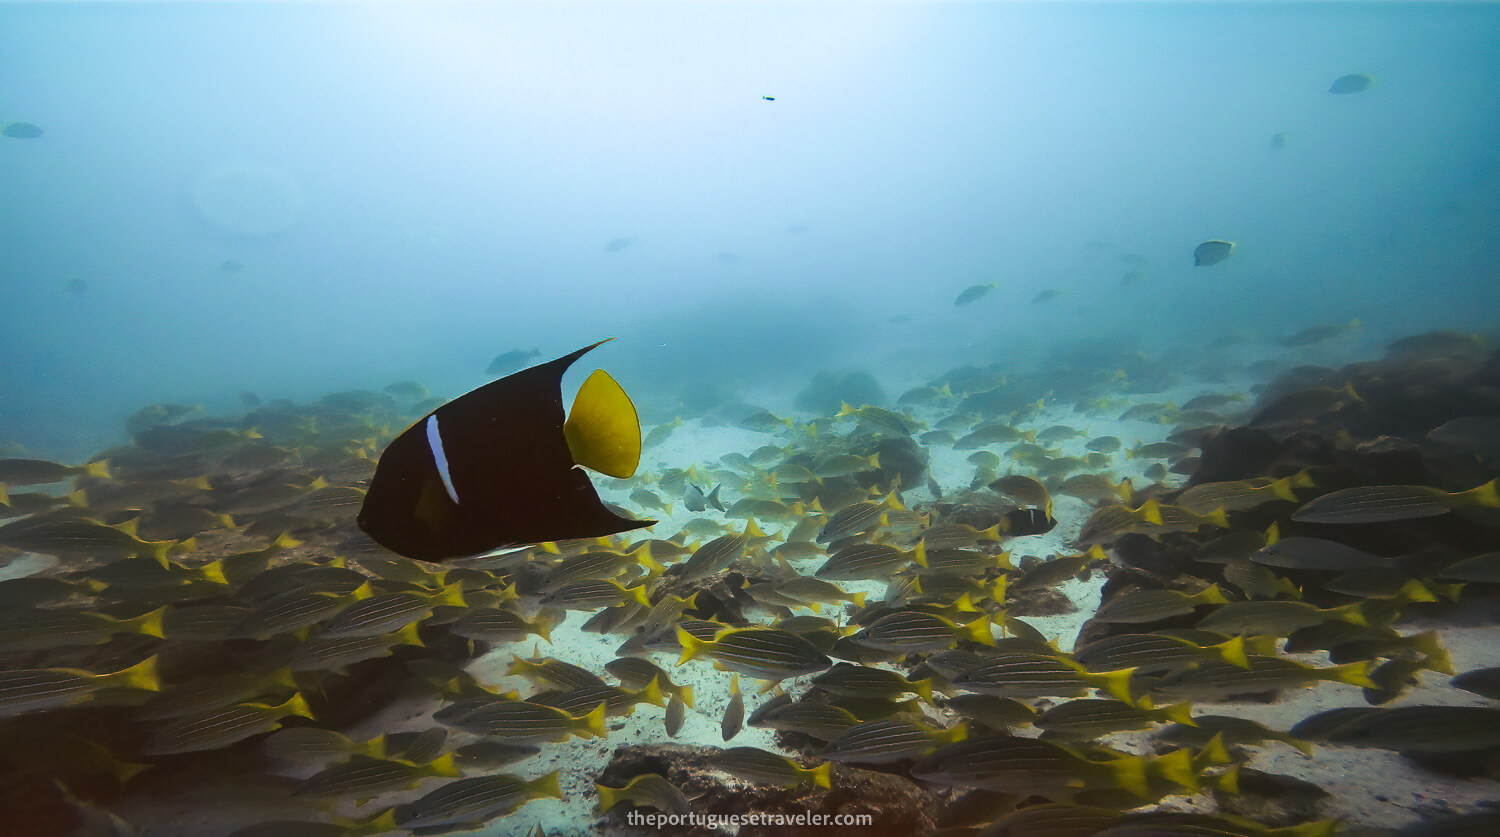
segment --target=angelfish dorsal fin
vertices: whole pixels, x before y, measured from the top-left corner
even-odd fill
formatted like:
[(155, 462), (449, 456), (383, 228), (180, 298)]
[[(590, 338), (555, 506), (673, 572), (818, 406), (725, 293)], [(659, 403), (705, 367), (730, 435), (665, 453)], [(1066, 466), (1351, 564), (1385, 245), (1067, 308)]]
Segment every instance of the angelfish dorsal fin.
[(580, 388), (564, 426), (564, 432), (571, 455), (577, 464), (612, 477), (624, 479), (633, 475), (639, 463), (641, 448), (640, 426), (637, 412), (630, 398), (613, 378), (601, 369), (596, 369)]

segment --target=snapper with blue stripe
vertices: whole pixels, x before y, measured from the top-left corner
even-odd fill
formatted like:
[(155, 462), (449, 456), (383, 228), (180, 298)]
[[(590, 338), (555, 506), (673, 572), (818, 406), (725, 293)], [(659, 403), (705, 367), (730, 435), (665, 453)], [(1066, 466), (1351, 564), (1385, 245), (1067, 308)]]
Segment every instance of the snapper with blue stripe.
[(642, 449), (639, 420), (633, 403), (616, 381), (602, 370), (595, 370), (580, 388), (570, 413), (564, 414), (560, 380), (577, 359), (607, 340), (490, 382), (436, 409), (399, 434), (382, 453), (358, 517), (359, 526), (382, 546), (409, 558), (432, 562), (486, 553), (500, 548), (558, 540), (601, 537), (652, 525), (656, 521), (622, 518), (604, 505), (583, 468), (621, 479), (634, 475)]

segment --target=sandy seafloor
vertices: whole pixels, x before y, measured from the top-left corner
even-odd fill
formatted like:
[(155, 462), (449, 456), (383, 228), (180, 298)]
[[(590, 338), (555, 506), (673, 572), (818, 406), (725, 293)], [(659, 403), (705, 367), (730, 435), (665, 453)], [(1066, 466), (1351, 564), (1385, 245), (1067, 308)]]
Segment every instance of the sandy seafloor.
[[(597, 834), (602, 819), (593, 782), (619, 745), (667, 742), (718, 747), (755, 746), (778, 752), (772, 730), (745, 727), (728, 744), (721, 739), (720, 723), (729, 699), (731, 675), (701, 658), (676, 667), (677, 654), (655, 653), (650, 659), (669, 671), (675, 683), (694, 687), (696, 701), (676, 739), (667, 738), (663, 725), (664, 708), (642, 703), (630, 715), (609, 717), (607, 739), (575, 738), (542, 746), (541, 755), (503, 769), (530, 778), (558, 769), (566, 801), (540, 799), (471, 833), (478, 835), (530, 835), (538, 825), (549, 835)], [(1330, 793), (1320, 807), (1321, 816), (1343, 818), (1347, 824), (1392, 828), (1429, 816), (1467, 812), (1500, 799), (1500, 785), (1489, 779), (1464, 780), (1428, 772), (1391, 751), (1316, 745), (1312, 759), (1283, 742), (1246, 747), (1254, 755), (1247, 767), (1309, 781)], [(713, 467), (727, 453), (747, 454), (792, 432), (765, 433), (689, 420), (643, 455), (639, 474), (655, 474), (672, 467)], [(1195, 703), (1194, 714), (1236, 714), (1284, 731), (1315, 712), (1343, 706), (1367, 706), (1359, 687), (1325, 681), (1309, 688), (1286, 690), (1275, 703)], [(1024, 425), (1035, 429), (1063, 423), (1085, 431), (1085, 436), (1060, 443), (1064, 454), (1082, 453), (1084, 440), (1102, 435), (1118, 435), (1125, 448), (1162, 439), (1170, 427), (1145, 421), (1120, 421), (1054, 407)], [(540, 652), (601, 673), (625, 637), (579, 630), (591, 614), (571, 611)], [(1437, 628), (1458, 672), (1500, 664), (1500, 626), (1467, 627), (1409, 624), (1398, 627), (1404, 634)], [(1076, 553), (1068, 545), (1093, 509), (1086, 501), (1062, 495), (1054, 497), (1057, 526), (1047, 534), (1006, 540), (1012, 558)], [(1025, 618), (1063, 649), (1069, 651), (1080, 628), (1098, 606), (1105, 573), (1094, 573), (1090, 579), (1070, 581), (1058, 587), (1077, 609), (1062, 616)], [(1419, 684), (1385, 706), (1430, 704), (1489, 705), (1483, 697), (1448, 686), (1449, 676), (1422, 670)], [(504, 676), (514, 653), (530, 656), (533, 641), (497, 648), (469, 667), (482, 682), (531, 694), (536, 689), (522, 678)], [(929, 445), (929, 474), (946, 490), (968, 487), (976, 467), (965, 458), (974, 452)], [(389, 715), (370, 719), (361, 734), (374, 735), (403, 725), (416, 730), (429, 725), (426, 716), (401, 718), (402, 708), (393, 706)], [(667, 538), (695, 516), (677, 502), (669, 515), (647, 510), (660, 521), (648, 533)], [(1150, 482), (1142, 473), (1152, 460), (1127, 458), (1123, 450), (1113, 455), (1114, 478), (1129, 477), (1139, 486)], [(1186, 385), (1133, 400), (1182, 403), (1205, 391), (1234, 391), (1228, 387)], [(1160, 808), (1218, 811), (1209, 793), (1164, 798)], [(1112, 735), (1104, 743), (1132, 752), (1148, 752), (1147, 732)], [(747, 714), (775, 693), (758, 694), (759, 681), (741, 678)], [(602, 498), (630, 508), (630, 487), (611, 487), (596, 476)], [(883, 581), (845, 582), (847, 592), (864, 591), (872, 601), (886, 593)], [(780, 685), (796, 697), (814, 675), (786, 680)], [(826, 555), (792, 562), (801, 573), (811, 575)], [(925, 487), (904, 493), (908, 505), (931, 499)], [(907, 412), (929, 421), (942, 414), (917, 408)], [(1302, 655), (1309, 664), (1329, 665), (1325, 655)], [(768, 397), (762, 401), (780, 415), (785, 412)], [(743, 520), (724, 519), (731, 529), (741, 528)], [(770, 523), (762, 525), (769, 535), (777, 532)], [(1174, 485), (1187, 478), (1169, 474)]]
[[(665, 735), (662, 707), (642, 703), (631, 714), (609, 717), (607, 738), (576, 738), (542, 745), (538, 756), (496, 770), (530, 778), (558, 770), (566, 801), (541, 798), (468, 834), (529, 835), (540, 829), (553, 836), (598, 834), (603, 817), (593, 783), (620, 745), (667, 742), (718, 747), (755, 746), (778, 752), (773, 731), (745, 727), (728, 744), (721, 739), (720, 722), (729, 699), (731, 675), (701, 658), (677, 667), (677, 655), (657, 652), (650, 659), (669, 671), (675, 683), (694, 687), (696, 703), (675, 740)], [(1248, 767), (1307, 780), (1331, 794), (1319, 805), (1320, 816), (1342, 818), (1348, 824), (1392, 828), (1426, 817), (1473, 811), (1500, 799), (1500, 785), (1489, 779), (1458, 779), (1426, 771), (1392, 751), (1316, 745), (1312, 759), (1285, 743), (1246, 747), (1254, 755)], [(591, 613), (573, 611), (551, 632), (551, 644), (534, 640), (498, 646), (468, 667), (481, 682), (530, 695), (538, 689), (524, 679), (505, 675), (514, 654), (551, 656), (602, 674), (625, 637), (580, 630)], [(725, 426), (708, 426), (696, 419), (685, 422), (663, 441), (645, 451), (638, 475), (653, 476), (668, 468), (719, 467), (721, 457), (787, 441), (793, 431), (760, 432)], [(1358, 687), (1322, 682), (1314, 687), (1285, 691), (1275, 703), (1195, 703), (1194, 713), (1243, 716), (1283, 731), (1318, 711), (1344, 706), (1367, 706)], [(1052, 407), (1024, 425), (1035, 430), (1058, 423), (1081, 429), (1086, 435), (1059, 444), (1065, 454), (1081, 453), (1084, 440), (1102, 435), (1117, 435), (1126, 447), (1161, 440), (1170, 430), (1166, 425), (1077, 414), (1069, 407)], [(1399, 626), (1404, 633), (1437, 628), (1458, 672), (1500, 664), (1500, 628), (1492, 614), (1476, 627), (1413, 623)], [(1075, 553), (1068, 545), (1093, 509), (1087, 502), (1061, 495), (1054, 497), (1057, 526), (1047, 534), (1006, 540), (1013, 559)], [(1071, 650), (1079, 629), (1098, 606), (1105, 573), (1059, 585), (1076, 609), (1058, 617), (1024, 617), (1064, 650)], [(128, 820), (155, 822), (148, 835), (200, 835), (205, 818), (215, 819), (187, 794), (150, 810), (121, 810)], [(427, 700), (393, 704), (346, 733), (357, 740), (395, 731), (428, 729), (439, 701)], [(1489, 705), (1483, 697), (1448, 687), (1449, 676), (1422, 670), (1419, 685), (1386, 706), (1429, 704)], [(967, 451), (927, 444), (930, 476), (947, 491), (968, 487), (976, 469)], [(427, 778), (410, 791), (384, 795), (354, 810), (340, 806), (340, 814), (359, 816), (419, 796), (448, 780)], [(660, 521), (639, 535), (667, 538), (696, 516), (674, 501), (671, 514), (641, 510)], [(1183, 402), (1206, 391), (1235, 392), (1232, 386), (1185, 385), (1163, 392), (1130, 397), (1131, 402)], [(635, 510), (628, 494), (648, 480), (616, 481), (594, 476), (603, 499)], [(1144, 469), (1154, 460), (1128, 458), (1123, 451), (1113, 455), (1110, 473), (1145, 485)], [(1217, 811), (1212, 798), (1206, 794), (1167, 797), (1156, 805), (1168, 809)], [(1103, 743), (1132, 752), (1149, 752), (1148, 732), (1112, 735)], [(758, 694), (759, 681), (741, 678), (747, 714), (774, 693)], [(872, 601), (886, 594), (883, 581), (845, 582), (848, 592), (864, 591)], [(0, 576), (13, 577), (38, 571), (35, 562), (22, 557), (0, 571)], [(797, 414), (772, 393), (748, 393), (777, 414)], [(793, 562), (795, 569), (810, 576), (826, 558), (821, 555)], [(903, 493), (908, 506), (932, 499), (925, 487)], [(795, 697), (804, 690), (812, 675), (782, 682)], [(739, 530), (745, 522), (708, 511), (705, 516), (722, 518), (728, 530)], [(235, 805), (218, 793), (213, 804), (229, 817)], [(908, 411), (929, 424), (942, 413), (918, 409)], [(954, 723), (937, 709), (925, 708), (945, 725)], [(1327, 665), (1326, 658), (1306, 654), (1304, 661)], [(759, 521), (768, 534), (778, 534), (775, 524)], [(251, 811), (255, 806), (253, 791), (242, 801)], [(726, 491), (725, 506), (739, 498)], [(295, 814), (281, 808), (276, 819)], [(826, 605), (822, 615), (839, 615)], [(1186, 478), (1170, 474), (1173, 484)]]

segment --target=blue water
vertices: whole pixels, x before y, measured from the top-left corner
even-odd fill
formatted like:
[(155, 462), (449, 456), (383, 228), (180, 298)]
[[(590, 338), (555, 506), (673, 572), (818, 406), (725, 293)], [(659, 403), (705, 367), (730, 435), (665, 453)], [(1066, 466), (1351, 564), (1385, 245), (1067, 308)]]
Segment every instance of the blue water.
[[(608, 335), (621, 337), (597, 356), (645, 406), (694, 380), (796, 391), (819, 368), (882, 369), (889, 359), (920, 357), (936, 373), (959, 363), (1027, 362), (1078, 339), (1120, 338), (1171, 365), (1228, 331), (1265, 343), (1310, 326), (1361, 318), (1366, 329), (1339, 344), (1348, 359), (1373, 355), (1388, 340), (1437, 327), (1493, 332), (1498, 323), (1500, 6), (1484, 4), (533, 4), (8, 3), (0, 6), (0, 123), (26, 121), (44, 129), (37, 139), (0, 139), (0, 449), (75, 458), (122, 438), (121, 419), (146, 403), (178, 400), (230, 412), (240, 391), (300, 399), (412, 377), (451, 397), (479, 383), (492, 356), (519, 347), (554, 356)], [(1192, 247), (1211, 237), (1237, 242), (1235, 255), (1210, 269), (1192, 266)], [(1328, 85), (1349, 72), (1376, 77), (1366, 92), (1334, 96)], [(1001, 286), (974, 306), (954, 307), (959, 291), (985, 281)]]

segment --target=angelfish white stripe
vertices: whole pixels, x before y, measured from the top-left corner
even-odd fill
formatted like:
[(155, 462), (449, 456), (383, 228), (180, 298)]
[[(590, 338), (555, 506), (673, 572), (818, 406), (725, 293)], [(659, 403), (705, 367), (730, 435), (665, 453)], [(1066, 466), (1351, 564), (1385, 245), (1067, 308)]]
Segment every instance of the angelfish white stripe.
[(451, 500), (456, 504), (460, 502), (450, 474), (449, 464), (445, 454), (437, 422), (437, 418), (435, 414), (429, 416), (426, 422), (426, 434), (436, 467)]

